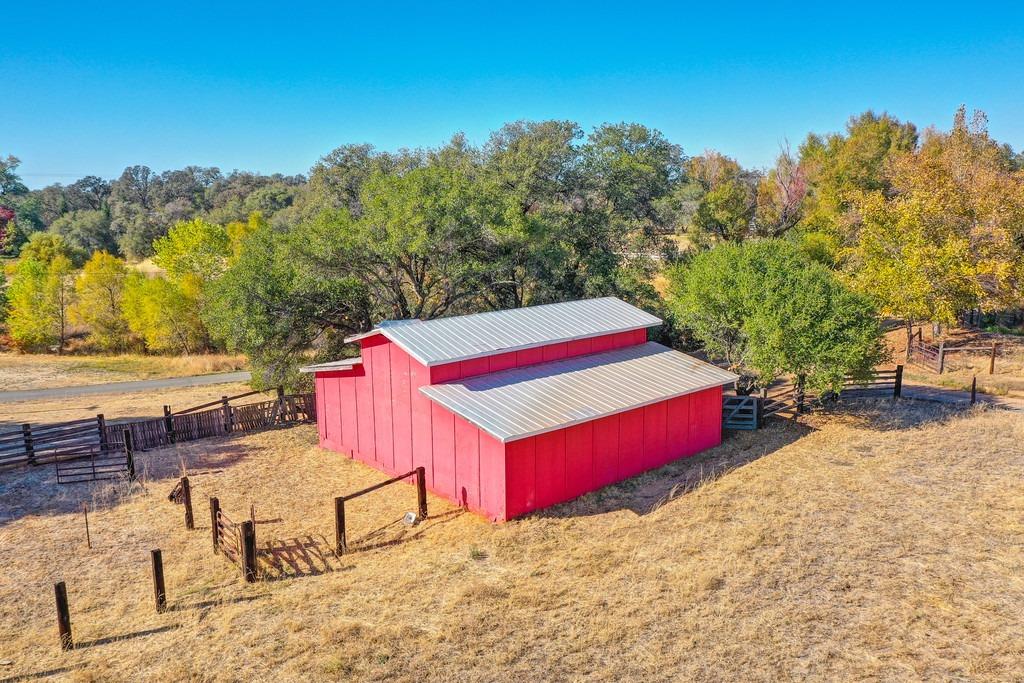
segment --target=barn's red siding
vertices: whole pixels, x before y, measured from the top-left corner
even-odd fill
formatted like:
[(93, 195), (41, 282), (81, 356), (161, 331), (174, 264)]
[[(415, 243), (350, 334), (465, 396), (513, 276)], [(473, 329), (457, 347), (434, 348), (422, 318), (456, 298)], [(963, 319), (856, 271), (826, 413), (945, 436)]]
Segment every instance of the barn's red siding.
[(646, 329), (539, 347), (426, 368), (381, 334), (362, 339), (362, 364), (350, 370), (321, 372), (316, 375), (319, 438), (323, 447), (350, 455), (386, 473), (401, 473), (423, 465), (429, 490), (494, 520), (508, 519), (564, 501), (718, 444), (721, 438), (721, 388), (715, 388), (505, 444), (426, 398), (418, 389), (424, 385), (646, 342)]
[[(506, 476), (507, 496), (506, 519), (578, 497), (587, 492), (662, 466), (676, 459), (718, 445), (721, 440), (721, 388), (713, 388), (556, 431), (506, 443)], [(691, 410), (703, 417), (699, 420), (691, 420)]]

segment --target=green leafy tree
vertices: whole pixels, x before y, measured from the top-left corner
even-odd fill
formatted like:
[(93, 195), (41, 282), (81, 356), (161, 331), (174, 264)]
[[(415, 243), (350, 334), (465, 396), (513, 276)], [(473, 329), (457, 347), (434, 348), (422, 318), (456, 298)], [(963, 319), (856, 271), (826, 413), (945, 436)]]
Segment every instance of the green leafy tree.
[(808, 193), (799, 224), (803, 231), (829, 233), (845, 244), (852, 242), (859, 216), (852, 209), (856, 201), (865, 193), (880, 192), (885, 194), (891, 191), (891, 183), (886, 171), (887, 165), (895, 158), (917, 148), (918, 134), (914, 124), (902, 122), (889, 115), (868, 111), (849, 119), (845, 133), (834, 133), (822, 136), (811, 133), (799, 149), (800, 166), (807, 175)]
[(68, 314), (74, 298), (74, 269), (69, 259), (58, 254), (48, 265), (29, 257), (22, 259), (15, 270), (8, 294), (9, 304), (8, 327), (11, 338), (18, 347), (27, 351), (39, 351), (55, 345), (58, 353), (62, 352), (67, 336)]
[(118, 237), (113, 231), (109, 214), (106, 210), (94, 209), (83, 209), (67, 213), (56, 219), (49, 227), (49, 231), (61, 236), (71, 245), (87, 254), (97, 251), (105, 251), (116, 254), (119, 250)]
[(229, 350), (243, 352), (249, 357), (256, 386), (295, 385), (299, 379), (295, 369), (311, 347), (317, 349), (317, 357), (326, 360), (343, 356), (344, 336), (369, 329), (371, 324), (369, 295), (363, 282), (354, 276), (320, 268), (307, 251), (297, 258), (295, 242), (301, 242), (306, 249), (305, 234), (301, 231), (292, 236), (278, 231), (264, 222), (242, 241), (237, 255), (224, 275), (212, 283), (203, 316), (215, 338), (223, 340)]
[(122, 307), (124, 318), (130, 331), (142, 338), (148, 349), (155, 352), (180, 353), (191, 354), (205, 349), (208, 345), (207, 331), (201, 319), (198, 298), (198, 289), (192, 276), (184, 278), (183, 282), (175, 282), (163, 277), (147, 277), (139, 273), (133, 273), (125, 280)]
[(123, 311), (124, 292), (129, 273), (124, 261), (105, 252), (98, 251), (87, 261), (75, 284), (77, 299), (72, 311), (73, 320), (88, 327), (90, 341), (99, 349), (119, 351), (125, 349), (129, 342), (129, 326)]
[(156, 240), (154, 244), (154, 262), (166, 271), (170, 279), (180, 279), (188, 275), (194, 276), (203, 282), (209, 282), (220, 276), (226, 268), (228, 259), (231, 253), (231, 241), (225, 226), (209, 223), (201, 218), (176, 224), (167, 235)]
[(875, 308), (868, 298), (851, 290), (829, 269), (806, 258), (793, 244), (779, 240), (761, 240), (740, 244), (722, 244), (694, 256), (691, 261), (670, 271), (670, 302), (682, 325), (689, 329), (712, 357), (725, 359), (731, 367), (754, 377), (763, 387), (782, 374), (794, 375), (799, 383), (819, 390), (839, 388), (846, 374), (864, 375), (887, 357)]
[(38, 232), (32, 234), (28, 241), (22, 246), (19, 254), (21, 258), (34, 259), (48, 266), (57, 256), (62, 256), (71, 261), (74, 266), (79, 267), (85, 262), (86, 253), (72, 245), (61, 235), (44, 232)]

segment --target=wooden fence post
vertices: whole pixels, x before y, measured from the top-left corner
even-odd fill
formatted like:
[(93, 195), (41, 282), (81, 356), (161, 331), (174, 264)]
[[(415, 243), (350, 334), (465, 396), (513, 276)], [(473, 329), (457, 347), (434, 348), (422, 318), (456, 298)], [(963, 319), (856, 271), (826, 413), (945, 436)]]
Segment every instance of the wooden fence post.
[(425, 476), (425, 468), (422, 466), (416, 468), (417, 486), (418, 515), (421, 520), (426, 519), (428, 515)]
[(765, 399), (760, 396), (753, 396), (755, 404), (755, 412), (756, 430), (764, 427), (764, 405)]
[(73, 649), (73, 640), (72, 636), (70, 615), (66, 587), (65, 582), (61, 581), (54, 584), (58, 629), (61, 651), (68, 651)]
[(165, 430), (169, 444), (175, 443), (173, 417), (169, 405), (164, 405), (163, 407)]
[(938, 374), (943, 374), (945, 361), (945, 340), (940, 341), (938, 349)]
[(97, 424), (100, 446), (102, 452), (107, 452), (109, 445), (106, 436), (106, 425), (104, 416), (102, 413), (97, 415)]
[(152, 575), (154, 590), (155, 606), (158, 613), (164, 612), (166, 608), (166, 595), (163, 570), (161, 549), (153, 549), (151, 553)]
[(991, 351), (989, 367), (989, 373), (990, 375), (994, 374), (994, 369), (996, 357), (996, 351), (997, 349), (996, 342), (993, 342)]
[(209, 501), (210, 505), (210, 510), (212, 534), (213, 549), (215, 553), (219, 552), (219, 537), (218, 520), (220, 508), (218, 498), (214, 497), (210, 497)]
[(31, 427), (30, 423), (24, 423), (22, 426), (22, 431), (25, 451), (27, 456), (27, 464), (32, 465), (36, 464)]
[(897, 365), (896, 370), (895, 380), (894, 387), (894, 391), (893, 398), (901, 398), (902, 387), (903, 373), (904, 365)]
[(971, 391), (971, 395), (970, 402), (973, 406), (976, 402), (977, 378), (975, 375), (972, 380)]
[(231, 433), (231, 408), (227, 396), (222, 396), (221, 401), (223, 413), (223, 425), (225, 433)]
[(191, 496), (190, 485), (188, 477), (181, 477), (182, 501), (184, 506), (185, 522), (185, 528), (188, 530), (194, 530), (194, 520)]
[(240, 527), (242, 540), (242, 563), (243, 575), (246, 582), (255, 582), (257, 577), (255, 526), (251, 519), (241, 523)]
[(336, 554), (341, 555), (347, 551), (347, 542), (345, 524), (345, 497), (335, 497), (335, 504), (336, 538)]
[(124, 429), (122, 433), (124, 442), (124, 450), (126, 458), (126, 462), (129, 478), (134, 481), (136, 477), (134, 458), (133, 438), (130, 429)]

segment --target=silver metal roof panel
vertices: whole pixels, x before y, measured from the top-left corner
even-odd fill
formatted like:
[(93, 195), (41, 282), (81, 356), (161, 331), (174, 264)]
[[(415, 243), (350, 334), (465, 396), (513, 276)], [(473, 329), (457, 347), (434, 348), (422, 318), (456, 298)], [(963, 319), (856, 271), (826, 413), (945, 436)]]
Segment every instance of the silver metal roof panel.
[(521, 350), (549, 344), (656, 326), (662, 324), (662, 320), (615, 297), (606, 297), (420, 321), (405, 321), (401, 324), (391, 321), (368, 333), (350, 337), (345, 341), (355, 341), (380, 332), (397, 344), (418, 361), (428, 366), (481, 357), (503, 352)]
[(427, 397), (504, 442), (521, 439), (736, 381), (737, 375), (656, 343), (651, 342), (604, 352), (533, 365), (420, 388)]
[(362, 363), (361, 357), (355, 357), (341, 360), (310, 365), (302, 367), (298, 370), (302, 373), (311, 373), (333, 371), (350, 369), (353, 367)]

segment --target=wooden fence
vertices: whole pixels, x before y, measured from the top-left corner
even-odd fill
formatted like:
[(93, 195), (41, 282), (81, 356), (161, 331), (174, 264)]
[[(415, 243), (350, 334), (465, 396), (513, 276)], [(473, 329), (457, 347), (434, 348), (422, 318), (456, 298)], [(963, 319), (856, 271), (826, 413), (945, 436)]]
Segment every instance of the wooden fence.
[(985, 344), (971, 344), (959, 346), (947, 346), (945, 341), (940, 341), (937, 345), (924, 342), (921, 337), (921, 332), (919, 329), (909, 346), (909, 360), (917, 365), (928, 369), (941, 375), (947, 368), (947, 355), (958, 353), (985, 353), (989, 359), (989, 365), (988, 374), (994, 374), (996, 360), (1000, 352), (1000, 345), (997, 341)]
[(839, 399), (874, 398), (900, 398), (902, 391), (903, 365), (898, 365), (895, 369), (876, 371), (865, 377), (846, 376), (839, 394), (829, 392), (822, 395), (807, 394), (798, 384), (788, 383), (762, 390), (760, 394), (744, 395), (723, 395), (723, 429), (742, 430), (753, 430), (762, 427), (766, 418), (773, 416), (793, 418), (828, 401)]
[(228, 559), (239, 566), (246, 581), (251, 582), (255, 581), (257, 577), (256, 542), (255, 535), (255, 521), (251, 519), (240, 523), (232, 522), (220, 508), (219, 501), (216, 497), (210, 497), (210, 506), (212, 537), (214, 551), (222, 554)]
[(0, 432), (0, 469), (24, 465), (36, 465), (50, 463), (73, 456), (78, 449), (96, 448), (100, 451), (124, 449), (124, 432), (130, 433), (135, 450), (148, 450), (178, 443), (238, 432), (247, 432), (275, 425), (316, 420), (314, 394), (285, 395), (279, 388), (277, 399), (242, 405), (231, 405), (230, 401), (250, 396), (260, 392), (250, 392), (231, 397), (226, 396), (216, 401), (173, 413), (168, 406), (164, 406), (164, 417), (109, 425), (102, 414), (97, 417), (47, 425), (24, 424), (17, 428)]

